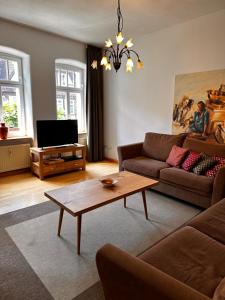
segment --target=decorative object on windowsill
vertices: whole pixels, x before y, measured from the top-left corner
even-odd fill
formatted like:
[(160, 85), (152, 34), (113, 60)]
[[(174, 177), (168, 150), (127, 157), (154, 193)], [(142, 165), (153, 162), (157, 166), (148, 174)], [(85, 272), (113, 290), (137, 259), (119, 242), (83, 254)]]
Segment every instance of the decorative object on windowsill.
[[(113, 65), (116, 72), (120, 69), (123, 56), (127, 56), (126, 71), (128, 72), (132, 72), (132, 71), (134, 64), (133, 60), (131, 56), (134, 55), (137, 57), (137, 69), (139, 69), (143, 68), (143, 63), (140, 59), (139, 54), (135, 51), (130, 49), (134, 44), (133, 45), (132, 39), (127, 40), (123, 45), (124, 38), (122, 34), (123, 26), (123, 17), (121, 11), (120, 4), (120, 0), (118, 0), (117, 16), (118, 18), (118, 31), (116, 37), (116, 41), (114, 44), (111, 39), (107, 39), (105, 42), (104, 54), (101, 61), (101, 65), (105, 67), (105, 70), (111, 70), (112, 68), (111, 61)], [(97, 60), (93, 60), (92, 64), (91, 65), (93, 69), (97, 69), (98, 65), (98, 64)]]
[(5, 126), (5, 123), (1, 122), (0, 125), (0, 139), (4, 140), (7, 139), (8, 135), (8, 127)]

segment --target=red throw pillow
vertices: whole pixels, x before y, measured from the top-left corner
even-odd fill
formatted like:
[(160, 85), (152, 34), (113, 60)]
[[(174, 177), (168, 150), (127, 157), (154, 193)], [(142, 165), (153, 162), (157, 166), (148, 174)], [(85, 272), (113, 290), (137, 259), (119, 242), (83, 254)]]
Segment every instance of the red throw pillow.
[(184, 148), (174, 145), (171, 150), (169, 155), (166, 161), (169, 165), (176, 167), (180, 167), (179, 166), (182, 162), (185, 156), (188, 152), (188, 149)]
[(225, 166), (225, 160), (222, 160), (218, 162), (213, 168), (208, 170), (205, 174), (205, 176), (210, 177), (215, 177), (217, 173), (219, 170), (220, 169)]
[(194, 151), (190, 151), (189, 155), (187, 157), (183, 163), (182, 166), (183, 169), (187, 171), (191, 171), (193, 168), (200, 160), (202, 158), (201, 153), (196, 152)]

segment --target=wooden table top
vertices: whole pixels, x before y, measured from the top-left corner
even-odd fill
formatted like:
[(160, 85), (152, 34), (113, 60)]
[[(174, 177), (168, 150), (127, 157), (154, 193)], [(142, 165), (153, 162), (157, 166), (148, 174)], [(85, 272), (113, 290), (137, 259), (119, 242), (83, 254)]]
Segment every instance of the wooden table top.
[(114, 186), (109, 188), (103, 187), (102, 183), (98, 179), (94, 179), (81, 182), (66, 186), (62, 188), (52, 190), (44, 193), (46, 197), (47, 197), (51, 200), (74, 216), (76, 216), (95, 209), (140, 191), (142, 191), (158, 184), (158, 181), (125, 171), (117, 173), (108, 175), (99, 179), (107, 178), (111, 178), (119, 180)]

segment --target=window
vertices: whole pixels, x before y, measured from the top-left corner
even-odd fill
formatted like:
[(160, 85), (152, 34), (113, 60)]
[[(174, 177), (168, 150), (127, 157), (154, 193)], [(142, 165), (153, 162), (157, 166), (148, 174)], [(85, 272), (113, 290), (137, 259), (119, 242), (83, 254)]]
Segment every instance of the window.
[(56, 81), (56, 95), (57, 117), (58, 120), (67, 119), (78, 119), (78, 128), (79, 132), (85, 132), (85, 106), (84, 97), (85, 93), (84, 78), (85, 78), (83, 69), (73, 65), (61, 64), (57, 63), (55, 71)]
[(24, 107), (23, 84), (22, 64), (22, 60), (18, 57), (10, 55), (4, 53), (0, 53), (0, 117), (2, 121), (4, 121), (9, 128), (9, 133), (17, 135), (24, 133), (25, 127)]

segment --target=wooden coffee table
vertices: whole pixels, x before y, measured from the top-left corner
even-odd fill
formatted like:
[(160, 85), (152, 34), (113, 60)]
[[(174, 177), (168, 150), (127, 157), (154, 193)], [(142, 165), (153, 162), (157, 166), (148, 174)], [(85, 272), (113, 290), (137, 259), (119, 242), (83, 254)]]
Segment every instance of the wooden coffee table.
[(58, 229), (58, 236), (60, 236), (64, 210), (73, 216), (77, 218), (77, 254), (80, 255), (81, 229), (81, 223), (83, 214), (123, 198), (124, 200), (124, 207), (126, 207), (126, 197), (138, 192), (142, 192), (142, 195), (146, 219), (148, 219), (148, 215), (147, 208), (145, 190), (155, 185), (159, 182), (133, 173), (125, 171), (117, 173), (111, 174), (100, 179), (110, 177), (118, 180), (118, 183), (114, 186), (109, 188), (103, 187), (102, 183), (97, 179), (89, 180), (74, 184), (50, 191), (44, 193), (46, 197), (47, 197), (54, 202), (60, 207), (60, 211)]

